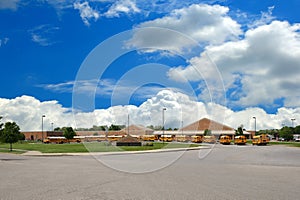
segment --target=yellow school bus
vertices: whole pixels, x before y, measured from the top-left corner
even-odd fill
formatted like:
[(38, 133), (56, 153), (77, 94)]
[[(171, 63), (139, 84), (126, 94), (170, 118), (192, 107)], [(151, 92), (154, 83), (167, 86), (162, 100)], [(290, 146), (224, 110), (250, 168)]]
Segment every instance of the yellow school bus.
[(220, 137), (220, 144), (227, 145), (231, 144), (231, 137), (227, 135), (224, 135)]
[(105, 135), (92, 135), (88, 136), (81, 136), (83, 141), (88, 142), (97, 142), (106, 141), (107, 139)]
[(107, 136), (107, 139), (110, 141), (117, 141), (123, 137), (124, 136), (118, 135), (109, 135), (111, 136)]
[(160, 141), (171, 142), (173, 141), (173, 136), (171, 135), (161, 135), (159, 139)]
[(43, 143), (47, 144), (51, 143), (62, 144), (65, 142), (66, 142), (66, 138), (64, 137), (56, 136), (58, 137), (54, 136), (56, 137), (52, 136), (54, 137), (48, 137), (43, 140)]
[(142, 135), (142, 140), (145, 141), (155, 141), (156, 140), (156, 136), (154, 135)]
[(265, 134), (261, 134), (263, 135), (258, 135), (253, 137), (252, 142), (253, 145), (267, 145), (269, 141), (269, 137)]
[(189, 137), (190, 136), (184, 135), (176, 135), (174, 139), (175, 141), (182, 142), (186, 142), (190, 140)]
[(206, 143), (215, 143), (216, 141), (216, 140), (215, 136), (211, 135), (213, 136), (204, 136), (203, 142)]
[(203, 141), (203, 136), (201, 135), (195, 135), (191, 136), (191, 141), (195, 143), (202, 143)]
[(53, 143), (60, 144), (74, 142), (80, 143), (81, 141), (81, 139), (76, 137), (76, 136), (72, 139), (66, 139), (65, 137), (61, 136), (51, 136), (47, 137), (47, 138), (43, 140), (43, 143), (50, 144), (48, 143)]
[(241, 136), (235, 136), (234, 140), (234, 144), (241, 145), (245, 145), (247, 141), (246, 137), (243, 135), (239, 135)]

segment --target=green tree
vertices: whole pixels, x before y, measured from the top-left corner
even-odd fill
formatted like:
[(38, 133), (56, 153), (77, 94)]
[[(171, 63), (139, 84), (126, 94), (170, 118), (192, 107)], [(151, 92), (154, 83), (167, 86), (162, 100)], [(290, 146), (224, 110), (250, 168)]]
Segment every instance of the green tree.
[(294, 134), (300, 134), (300, 125), (299, 125), (295, 127), (294, 130)]
[(102, 131), (106, 131), (107, 130), (107, 126), (100, 126), (100, 130)]
[[(3, 123), (0, 123), (0, 140), (1, 140), (3, 129)], [(2, 116), (0, 116), (0, 122), (2, 120)]]
[(20, 133), (19, 136), (19, 140), (24, 141), (25, 139), (25, 135), (22, 133)]
[(236, 131), (236, 135), (238, 136), (239, 135), (243, 135), (243, 125), (240, 125)]
[(65, 138), (69, 140), (69, 139), (73, 139), (76, 134), (72, 127), (64, 127), (63, 130), (63, 134)]
[(88, 130), (93, 131), (105, 131), (106, 130), (106, 126), (99, 126), (93, 125), (93, 127)]
[(211, 136), (211, 130), (207, 129), (205, 129), (204, 132), (204, 136)]
[(286, 126), (282, 128), (281, 128), (279, 132), (279, 136), (283, 138), (288, 141), (293, 139), (293, 132), (294, 132), (292, 127), (288, 127)]
[(154, 130), (154, 126), (153, 125), (150, 125), (146, 127), (149, 128), (153, 130)]
[(19, 130), (20, 130), (19, 126), (14, 122), (6, 122), (4, 126), (4, 129), (2, 130), (1, 139), (4, 143), (9, 143), (10, 145), (10, 151), (12, 151), (12, 144), (18, 142), (19, 138), (20, 140), (21, 135)]
[(156, 126), (150, 125), (146, 127), (149, 128), (153, 130), (163, 130), (163, 127), (161, 126)]
[(55, 129), (54, 127), (54, 131), (61, 131), (61, 128), (60, 127), (56, 127)]
[(265, 130), (259, 130), (257, 134), (259, 135), (264, 134), (271, 135), (275, 138), (278, 138), (279, 136), (279, 130), (277, 129), (267, 129)]
[(110, 131), (116, 131), (120, 130), (126, 126), (118, 125), (111, 124), (111, 126), (109, 128)]

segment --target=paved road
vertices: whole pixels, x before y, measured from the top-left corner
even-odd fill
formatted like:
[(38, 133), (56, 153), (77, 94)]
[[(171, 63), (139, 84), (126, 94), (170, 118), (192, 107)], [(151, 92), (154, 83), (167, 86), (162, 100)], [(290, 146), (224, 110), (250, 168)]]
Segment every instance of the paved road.
[[(124, 199), (128, 200), (157, 199), (244, 199), (285, 199), (300, 199), (300, 148), (293, 148), (281, 146), (226, 146), (216, 145), (211, 152), (205, 150), (185, 152), (181, 157), (172, 152), (132, 155), (115, 155), (98, 157), (88, 156), (55, 156), (51, 157), (25, 156), (6, 154), (0, 154), (0, 200), (20, 199), (37, 200), (68, 199), (72, 200), (87, 199)], [(156, 167), (166, 163), (171, 165), (150, 173), (143, 173), (142, 168), (146, 171), (153, 171), (154, 168), (144, 167), (149, 165)], [(136, 174), (118, 171), (119, 170), (128, 171), (131, 167)], [(169, 162), (168, 157), (176, 158), (175, 162)], [(157, 165), (152, 163), (161, 163)]]

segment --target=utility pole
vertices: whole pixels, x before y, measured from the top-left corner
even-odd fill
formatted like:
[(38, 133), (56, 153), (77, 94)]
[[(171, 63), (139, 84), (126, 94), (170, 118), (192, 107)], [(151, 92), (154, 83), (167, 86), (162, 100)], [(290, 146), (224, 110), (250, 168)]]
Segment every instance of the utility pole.
[(294, 127), (294, 121), (297, 119), (293, 118), (291, 119), (292, 123), (292, 127)]
[(42, 143), (44, 139), (43, 128), (43, 118), (47, 116), (43, 115), (42, 116)]
[(163, 123), (162, 124), (163, 128), (162, 126), (163, 130), (163, 145), (164, 143), (165, 138), (164, 135), (165, 130), (164, 132), (165, 128), (165, 123), (164, 116), (164, 112), (166, 109), (167, 108), (163, 108), (162, 111), (162, 121)]
[(256, 117), (253, 117), (253, 118), (255, 121), (255, 129), (254, 127), (255, 131), (255, 136), (256, 134)]
[(129, 135), (129, 113), (128, 115), (128, 119), (127, 132), (128, 137)]

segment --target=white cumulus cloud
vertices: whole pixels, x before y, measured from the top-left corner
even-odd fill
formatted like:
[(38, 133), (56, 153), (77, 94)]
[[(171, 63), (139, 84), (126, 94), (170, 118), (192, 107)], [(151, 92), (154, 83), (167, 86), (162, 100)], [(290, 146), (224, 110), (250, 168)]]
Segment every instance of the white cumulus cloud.
[(120, 106), (115, 106), (105, 109), (96, 109), (91, 112), (81, 112), (79, 111), (72, 113), (70, 108), (65, 108), (55, 100), (42, 102), (35, 98), (30, 96), (23, 96), (10, 99), (0, 98), (0, 115), (3, 116), (3, 122), (10, 121), (15, 121), (20, 127), (22, 131), (41, 130), (41, 125), (42, 115), (47, 116), (43, 119), (44, 125), (44, 130), (51, 130), (51, 123), (54, 123), (54, 127), (72, 126), (75, 127), (91, 127), (95, 125), (127, 124), (127, 116), (130, 115), (130, 124), (140, 124), (145, 126), (150, 125), (162, 125), (162, 108), (166, 108), (165, 115), (165, 123), (166, 127), (180, 128), (182, 120), (184, 126), (202, 118), (206, 117), (235, 128), (242, 124), (249, 130), (253, 130), (254, 125), (253, 116), (257, 118), (257, 129), (276, 128), (280, 128), (282, 124), (289, 125), (291, 117), (296, 118), (295, 125), (299, 124), (300, 116), (300, 108), (279, 108), (276, 114), (268, 114), (263, 109), (255, 107), (240, 111), (235, 112), (224, 106), (212, 103), (205, 103), (194, 101), (188, 96), (182, 93), (169, 90), (163, 90), (147, 100), (139, 106), (130, 105)]
[(137, 6), (134, 0), (118, 0), (120, 1), (116, 1), (108, 10), (104, 15), (107, 17), (119, 17), (121, 13), (126, 14), (139, 13), (140, 11), (140, 10)]
[(229, 8), (224, 6), (216, 5), (196, 4), (190, 5), (192, 6), (174, 10), (169, 15), (150, 21), (144, 22), (137, 26), (138, 28), (155, 27), (159, 27), (163, 29), (152, 31), (150, 28), (150, 32), (144, 29), (140, 32), (138, 29), (129, 43), (129, 45), (136, 47), (141, 47), (148, 46), (149, 42), (155, 48), (181, 52), (184, 48), (188, 48), (191, 44), (186, 40), (172, 36), (170, 32), (166, 32), (164, 29), (170, 29), (178, 32), (200, 43), (220, 44), (228, 40), (236, 40), (242, 32), (240, 25), (229, 16), (228, 15)]
[(235, 99), (235, 102), (230, 102), (244, 107), (253, 106), (260, 104), (271, 106), (275, 105), (275, 100), (282, 99), (287, 107), (296, 107), (300, 105), (299, 101), (299, 87), (300, 81), (299, 77), (300, 71), (300, 36), (299, 32), (300, 28), (300, 24), (290, 24), (285, 21), (273, 21), (272, 23), (248, 30), (243, 40), (227, 42), (223, 44), (207, 46), (205, 53), (202, 53), (199, 57), (195, 57), (190, 60), (190, 65), (186, 68), (181, 66), (173, 69), (169, 72), (169, 76), (174, 79), (178, 78), (172, 74), (181, 73), (186, 79), (195, 81), (195, 68), (201, 71), (203, 61), (206, 57), (204, 55), (209, 55), (211, 59), (216, 65), (220, 71), (227, 91), (231, 90), (228, 95), (228, 99)]
[(72, 114), (68, 108), (64, 108), (56, 101), (48, 101), (42, 102), (33, 97), (23, 95), (25, 96), (17, 97), (14, 99), (7, 99), (1, 98), (0, 100), (1, 116), (3, 116), (3, 121), (15, 121), (20, 126), (21, 130), (41, 130), (41, 119), (42, 115), (46, 115), (44, 122), (45, 130), (50, 130), (50, 125), (52, 122), (56, 126), (70, 126), (74, 125), (72, 118)]
[(82, 3), (78, 2), (73, 3), (74, 9), (78, 9), (80, 13), (80, 17), (81, 17), (85, 25), (89, 26), (90, 24), (89, 20), (94, 19), (96, 22), (100, 16), (99, 12), (96, 10), (90, 7), (89, 3), (90, 2), (86, 1)]

